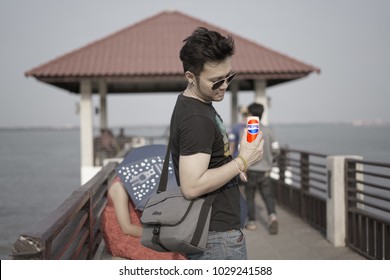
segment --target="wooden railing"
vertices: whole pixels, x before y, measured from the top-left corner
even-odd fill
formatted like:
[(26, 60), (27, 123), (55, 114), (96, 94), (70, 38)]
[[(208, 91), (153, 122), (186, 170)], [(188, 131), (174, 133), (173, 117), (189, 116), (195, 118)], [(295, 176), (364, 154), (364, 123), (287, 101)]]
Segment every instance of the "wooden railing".
[(297, 215), (319, 230), (324, 234), (326, 233), (326, 199), (327, 181), (326, 156), (327, 155), (283, 148), (278, 159), (279, 175), (279, 180), (275, 180), (276, 190), (276, 198), (280, 204), (292, 210)]
[(346, 177), (346, 186), (347, 224), (347, 245), (354, 250), (368, 258), (373, 259), (390, 260), (390, 164), (351, 159), (347, 159), (345, 167)]
[(93, 259), (102, 241), (102, 234), (100, 228), (101, 215), (106, 203), (107, 187), (109, 182), (113, 176), (116, 163), (108, 163), (100, 172), (84, 185), (73, 192), (70, 197), (31, 230), (22, 234), (14, 244), (12, 256), (13, 259)]

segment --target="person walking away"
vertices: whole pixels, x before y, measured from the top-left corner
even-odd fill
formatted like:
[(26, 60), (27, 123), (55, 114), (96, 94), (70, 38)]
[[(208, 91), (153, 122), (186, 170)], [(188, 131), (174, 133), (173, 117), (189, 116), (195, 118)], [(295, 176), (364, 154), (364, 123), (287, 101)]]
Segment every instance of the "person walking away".
[(263, 105), (258, 103), (253, 103), (248, 106), (249, 116), (257, 116), (260, 120), (260, 129), (263, 133), (264, 143), (264, 152), (263, 159), (248, 168), (247, 177), (247, 181), (245, 184), (245, 192), (248, 205), (248, 222), (246, 226), (248, 230), (256, 230), (255, 215), (255, 194), (257, 189), (260, 193), (262, 198), (266, 206), (268, 215), (268, 230), (270, 234), (277, 234), (278, 230), (278, 222), (276, 214), (275, 204), (272, 187), (272, 183), (270, 175), (273, 164), (280, 152), (279, 144), (276, 140), (272, 129), (262, 124), (261, 120), (264, 109)]
[(212, 206), (211, 220), (206, 250), (200, 253), (187, 253), (186, 256), (190, 259), (247, 259), (245, 238), (240, 225), (240, 197), (237, 180), (237, 175), (245, 172), (247, 168), (262, 158), (264, 141), (261, 132), (254, 142), (248, 143), (244, 137), (240, 144), (239, 156), (233, 159), (230, 153), (228, 137), (222, 119), (213, 106), (213, 102), (219, 102), (223, 100), (229, 83), (237, 76), (232, 70), (232, 57), (234, 53), (234, 39), (230, 36), (224, 37), (218, 32), (199, 27), (190, 36), (186, 38), (180, 52), (180, 58), (182, 62), (187, 85), (186, 89), (178, 97), (172, 115), (170, 128), (171, 132), (171, 153), (177, 181), (186, 199), (194, 199), (212, 192), (217, 194)]

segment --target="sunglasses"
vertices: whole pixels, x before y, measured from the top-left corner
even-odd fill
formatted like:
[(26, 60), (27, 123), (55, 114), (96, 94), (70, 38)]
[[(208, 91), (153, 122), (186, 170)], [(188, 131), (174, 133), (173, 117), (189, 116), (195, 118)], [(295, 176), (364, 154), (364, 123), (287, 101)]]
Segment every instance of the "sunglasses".
[[(211, 88), (213, 90), (215, 90), (222, 86), (225, 82), (226, 82), (228, 86), (235, 77), (236, 77), (237, 73), (233, 72), (227, 77), (217, 81), (213, 82), (213, 84)], [(207, 82), (203, 80), (203, 79), (199, 77), (202, 81)]]

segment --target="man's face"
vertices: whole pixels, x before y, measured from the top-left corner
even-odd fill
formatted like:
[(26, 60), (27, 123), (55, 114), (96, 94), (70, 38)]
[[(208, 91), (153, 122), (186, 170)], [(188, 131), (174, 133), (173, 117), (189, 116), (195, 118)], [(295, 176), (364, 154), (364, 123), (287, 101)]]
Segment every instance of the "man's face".
[(196, 89), (200, 98), (207, 102), (211, 102), (214, 101), (218, 102), (223, 100), (228, 85), (226, 81), (221, 84), (217, 89), (213, 90), (212, 88), (214, 83), (219, 80), (224, 79), (230, 76), (232, 70), (231, 61), (230, 57), (219, 63), (212, 62), (208, 62), (204, 65), (203, 70), (197, 79)]

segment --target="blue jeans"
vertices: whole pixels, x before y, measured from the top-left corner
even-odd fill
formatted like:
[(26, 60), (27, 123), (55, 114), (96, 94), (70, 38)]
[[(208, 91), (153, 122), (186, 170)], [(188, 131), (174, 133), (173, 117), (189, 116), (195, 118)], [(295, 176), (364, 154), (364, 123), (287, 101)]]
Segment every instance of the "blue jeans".
[(186, 255), (188, 259), (193, 260), (247, 260), (247, 254), (245, 238), (244, 233), (240, 230), (232, 230), (225, 232), (216, 232), (210, 231), (209, 234), (206, 249), (206, 251), (199, 253), (187, 253)]

